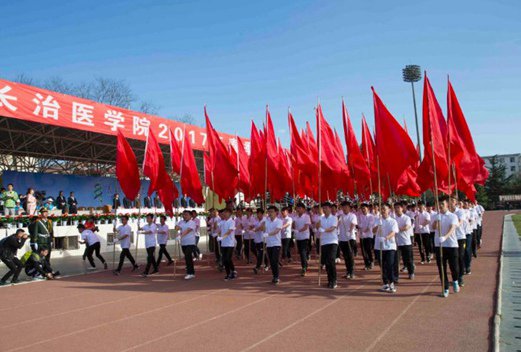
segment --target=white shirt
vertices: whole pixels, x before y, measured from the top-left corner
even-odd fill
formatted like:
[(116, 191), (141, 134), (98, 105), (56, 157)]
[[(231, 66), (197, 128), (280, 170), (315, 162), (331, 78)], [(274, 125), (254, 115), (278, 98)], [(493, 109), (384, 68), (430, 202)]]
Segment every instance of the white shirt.
[(183, 220), (182, 220), (176, 225), (180, 228), (179, 235), (189, 229), (191, 230), (189, 233), (182, 237), (181, 238), (181, 245), (184, 246), (191, 245), (195, 245), (196, 243), (196, 233), (195, 235), (196, 227), (196, 223), (192, 220), (187, 221)]
[(209, 220), (210, 228), (210, 233), (212, 237), (217, 237), (218, 233), (218, 229), (217, 226), (221, 219), (218, 215)]
[[(281, 246), (281, 232), (283, 224), (282, 220), (280, 218), (276, 218), (272, 221), (269, 217), (265, 219), (266, 229), (266, 234), (267, 232), (268, 236), (266, 239), (266, 247), (274, 247)], [(278, 229), (277, 233), (274, 236), (269, 234), (273, 232)]]
[(231, 219), (225, 220), (224, 219), (219, 223), (220, 229), (220, 235), (223, 236), (229, 231), (231, 230), (231, 233), (225, 238), (221, 241), (221, 247), (235, 247), (236, 243), (235, 236), (236, 225), (236, 221), (235, 220), (230, 218)]
[[(396, 242), (395, 238), (399, 231), (398, 222), (390, 216), (385, 219), (383, 217), (378, 219), (375, 224), (382, 227), (377, 231), (375, 239), (375, 249), (380, 250), (396, 250), (397, 248)], [(395, 232), (395, 236), (389, 240), (385, 239), (391, 232)]]
[[(118, 233), (117, 237), (120, 241), (119, 242), (120, 246), (122, 249), (126, 249), (130, 248), (131, 231), (131, 227), (127, 224), (128, 225), (120, 225), (117, 229)], [(123, 237), (127, 235), (129, 235), (127, 237), (123, 238)]]
[(244, 230), (242, 224), (244, 216), (240, 216), (242, 217), (235, 217), (234, 224), (235, 222), (235, 235), (238, 236), (242, 236), (244, 232)]
[(150, 234), (146, 234), (144, 235), (145, 239), (145, 247), (147, 248), (156, 246), (156, 241), (157, 225), (154, 223), (150, 224), (150, 226), (147, 222), (142, 228), (143, 231), (146, 232), (150, 231), (152, 233)]
[[(424, 212), (418, 212), (414, 223), (414, 233), (422, 234), (429, 233), (430, 233), (430, 222), (431, 218), (430, 214), (426, 211), (422, 211)], [(427, 223), (427, 226), (422, 224)]]
[(436, 217), (437, 213), (437, 212), (433, 210), (429, 212), (428, 212), (430, 216), (430, 223), (429, 227), (430, 231), (436, 233), (437, 231), (438, 230), (434, 230), (434, 221)]
[[(407, 215), (403, 214), (400, 216), (396, 215), (395, 219), (398, 225), (399, 232), (395, 235), (397, 245), (400, 246), (410, 245), (412, 244), (411, 239), (412, 234), (413, 236), (412, 223), (411, 218)], [(411, 227), (409, 229), (405, 231), (401, 231), (400, 229), (407, 226)]]
[(356, 225), (359, 223), (355, 214), (351, 212), (352, 213), (344, 214), (339, 216), (339, 241), (356, 240)]
[(254, 231), (250, 229), (250, 226), (253, 226), (254, 216), (247, 217), (249, 216), (244, 216), (242, 222), (242, 226), (244, 231), (243, 238), (244, 240), (248, 240), (253, 239), (253, 237)]
[(468, 214), (464, 211), (465, 210), (460, 208), (456, 208), (454, 212), (454, 213), (458, 218), (459, 224), (457, 228), (456, 229), (456, 236), (458, 240), (466, 239), (467, 224), (467, 220)]
[(373, 238), (373, 234), (372, 230), (374, 226), (375, 220), (375, 218), (373, 214), (369, 213), (367, 215), (361, 214), (359, 217), (359, 227), (361, 234), (360, 233), (361, 238)]
[[(162, 244), (167, 244), (167, 243), (169, 236), (169, 228), (167, 224), (165, 222), (165, 225), (161, 225), (161, 224), (156, 225), (157, 237), (157, 243), (161, 245)], [(161, 234), (158, 232), (165, 232), (165, 234)]]
[[(331, 244), (338, 244), (338, 218), (332, 214), (327, 217), (324, 215), (320, 217), (320, 223), (319, 232), (320, 244), (321, 246)], [(325, 232), (326, 228), (327, 229), (331, 227), (336, 228), (331, 232)]]
[[(295, 221), (296, 239), (299, 240), (308, 240), (310, 237), (310, 232), (309, 228), (311, 225), (311, 221), (310, 216), (306, 213), (303, 214), (303, 215), (295, 217)], [(308, 225), (308, 228), (303, 231), (299, 231), (306, 225)]]
[(87, 229), (81, 233), (81, 237), (82, 241), (86, 241), (87, 246), (91, 246), (96, 243), (100, 242), (100, 241), (99, 237), (92, 231)]
[(282, 218), (282, 223), (283, 225), (290, 224), (287, 227), (282, 229), (281, 234), (281, 238), (288, 239), (292, 238), (291, 237), (291, 235), (292, 225), (293, 221), (291, 217), (287, 216), (288, 217)]
[(477, 204), (475, 207), (478, 214), (478, 225), (481, 226), (482, 224), (483, 215), (485, 211), (485, 210), (481, 204)]
[[(453, 224), (454, 225), (458, 226), (458, 217), (454, 214), (448, 211), (445, 213), (440, 213), (435, 216), (435, 221), (439, 221), (438, 225), (442, 225), (438, 228), (441, 229), (441, 235), (445, 236)], [(458, 248), (458, 244), (456, 234), (454, 231), (442, 244), (442, 247)], [(438, 247), (440, 246), (439, 237), (439, 231), (436, 231), (435, 238), (435, 246)]]
[(195, 224), (196, 225), (195, 234), (198, 237), (200, 237), (200, 219), (197, 217), (193, 218), (192, 219), (192, 220)]
[[(265, 231), (263, 230), (259, 230), (261, 231), (255, 231), (254, 234), (254, 243), (261, 243), (263, 242), (263, 238)], [(259, 227), (264, 223), (266, 219), (264, 218), (261, 220), (259, 220), (256, 216), (255, 219), (253, 223), (254, 225), (254, 230)]]

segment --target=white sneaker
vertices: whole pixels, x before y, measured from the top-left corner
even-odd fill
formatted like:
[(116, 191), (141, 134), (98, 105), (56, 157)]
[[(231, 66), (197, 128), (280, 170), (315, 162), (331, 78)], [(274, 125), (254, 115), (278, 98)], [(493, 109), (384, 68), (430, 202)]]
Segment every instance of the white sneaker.
[(199, 260), (202, 260), (203, 256), (203, 255), (201, 252), (198, 257)]
[(340, 258), (336, 258), (335, 261), (335, 263), (340, 263), (340, 261), (341, 263)]
[(380, 291), (385, 292), (387, 292), (389, 289), (389, 285), (385, 284), (386, 285), (383, 285), (381, 289), (380, 290)]
[(389, 287), (388, 292), (391, 293), (396, 293), (396, 289), (394, 285), (395, 284), (391, 284)]
[(98, 268), (94, 267), (88, 267), (87, 270), (95, 270)]
[(187, 274), (189, 275), (186, 275), (184, 279), (186, 280), (190, 280), (196, 277), (194, 276), (196, 275)]
[(446, 298), (449, 296), (449, 290), (447, 289), (445, 289), (443, 293), (443, 297)]
[(458, 281), (454, 281), (453, 284), (453, 289), (454, 293), (458, 293), (460, 290), (459, 284)]

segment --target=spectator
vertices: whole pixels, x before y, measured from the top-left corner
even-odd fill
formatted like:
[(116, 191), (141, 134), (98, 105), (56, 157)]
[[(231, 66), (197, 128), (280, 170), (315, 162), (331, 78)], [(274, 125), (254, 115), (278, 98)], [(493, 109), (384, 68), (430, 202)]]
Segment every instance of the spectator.
[[(135, 208), (141, 208), (141, 200), (139, 192), (135, 200), (134, 204)], [(146, 204), (145, 202), (145, 206), (146, 208)]]
[(28, 215), (35, 215), (36, 213), (37, 198), (34, 196), (34, 189), (30, 187), (27, 191), (26, 198), (26, 211)]
[(150, 209), (148, 208), (152, 208), (151, 199), (148, 195), (144, 198), (144, 207)]
[(72, 214), (77, 214), (78, 210), (77, 208), (78, 202), (74, 195), (74, 192), (70, 192), (70, 195), (68, 199), (69, 211)]
[(35, 217), (31, 219), (31, 223), (28, 228), (31, 238), (31, 249), (34, 251), (43, 246), (48, 248), (48, 253), (46, 257), (47, 261), (50, 263), (51, 250), (54, 236), (54, 232), (52, 220), (48, 219), (48, 211), (45, 207), (40, 210), (41, 216), (40, 218)]
[(54, 210), (55, 208), (54, 202), (52, 198), (48, 198), (46, 202), (46, 203), (42, 206), (46, 209), (50, 211)]
[(5, 216), (12, 215), (14, 216), (16, 214), (15, 209), (16, 205), (16, 201), (20, 199), (19, 198), (17, 193), (13, 188), (13, 184), (8, 184), (8, 190), (3, 192), (1, 197), (4, 202), (4, 214)]
[(46, 258), (50, 250), (45, 246), (41, 246), (37, 251), (29, 251), (25, 253), (20, 262), (25, 265), (25, 271), (26, 275), (34, 279), (53, 279), (61, 273), (53, 271), (51, 267)]
[(15, 234), (6, 237), (0, 241), (0, 260), (5, 263), (9, 270), (0, 280), (0, 286), (5, 285), (7, 280), (13, 275), (11, 282), (13, 284), (18, 282), (18, 277), (20, 273), (23, 268), (23, 264), (21, 262), (16, 256), (18, 249), (22, 248), (28, 236), (23, 229), (18, 229)]
[(113, 197), (112, 207), (114, 211), (115, 212), (121, 205), (120, 199), (119, 198), (119, 194), (117, 193), (115, 193)]
[(67, 200), (64, 195), (63, 192), (64, 191), (60, 191), (58, 196), (56, 200), (56, 205), (57, 209), (61, 210), (62, 214), (64, 214), (68, 213), (68, 207)]
[(124, 197), (123, 200), (123, 207), (127, 209), (128, 209), (132, 208), (132, 204), (131, 200), (127, 199), (129, 198)]
[(3, 186), (1, 189), (0, 187), (0, 210), (2, 213), (3, 215), (4, 211), (4, 205), (5, 203), (3, 199), (3, 196), (6, 190)]

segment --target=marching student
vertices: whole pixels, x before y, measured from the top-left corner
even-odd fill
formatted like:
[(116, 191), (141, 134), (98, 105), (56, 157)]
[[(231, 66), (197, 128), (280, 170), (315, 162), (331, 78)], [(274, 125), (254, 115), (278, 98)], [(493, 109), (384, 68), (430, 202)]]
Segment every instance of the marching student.
[(218, 224), (220, 220), (217, 209), (212, 208), (210, 211), (210, 218), (208, 221), (208, 228), (210, 232), (210, 239), (213, 249), (215, 256), (215, 262), (218, 263), (218, 267), (221, 268), (222, 266), (221, 255), (219, 245), (216, 239), (218, 234)]
[(226, 272), (225, 281), (232, 280), (236, 279), (237, 273), (234, 266), (233, 259), (233, 252), (236, 245), (236, 240), (235, 236), (236, 230), (236, 218), (235, 220), (231, 218), (232, 212), (229, 208), (225, 208), (222, 214), (223, 218), (219, 225), (219, 235), (217, 239), (221, 244), (221, 252), (223, 264)]
[(480, 249), (482, 244), (482, 227), (483, 215), (485, 211), (484, 207), (476, 201), (474, 203), (476, 211), (478, 215), (477, 226), (477, 245), (478, 249)]
[(81, 235), (81, 239), (79, 243), (87, 245), (87, 251), (86, 255), (91, 267), (88, 269), (92, 270), (96, 270), (96, 266), (93, 259), (93, 253), (95, 253), (97, 258), (101, 261), (104, 266), (104, 270), (108, 268), (106, 261), (100, 253), (100, 240), (98, 236), (91, 230), (86, 229), (84, 224), (78, 224), (77, 228)]
[(266, 220), (264, 216), (264, 211), (261, 209), (257, 209), (257, 215), (253, 223), (254, 229), (254, 234), (255, 254), (257, 259), (255, 268), (253, 270), (256, 275), (259, 271), (264, 260), (264, 270), (267, 271), (268, 269), (268, 259), (264, 255), (264, 247), (265, 223)]
[(174, 262), (171, 257), (166, 248), (169, 237), (169, 227), (166, 223), (167, 216), (161, 214), (160, 219), (160, 224), (156, 225), (157, 241), (159, 248), (160, 246), (157, 261), (157, 268), (160, 264), (162, 259), (163, 253), (168, 261), (167, 265), (169, 266), (173, 264)]
[[(448, 262), (453, 282), (453, 289), (454, 293), (459, 292), (459, 283), (458, 285), (459, 273), (458, 244), (456, 234), (456, 229), (458, 225), (458, 220), (457, 216), (449, 211), (447, 198), (444, 198), (439, 200), (440, 213), (435, 215), (434, 222), (435, 236), (436, 258), (439, 274), (444, 290), (443, 297), (448, 297), (449, 293), (449, 283), (447, 270), (447, 262)], [(443, 264), (441, 260), (441, 256), (443, 257)], [(440, 257), (440, 250), (441, 248), (441, 255)]]
[(414, 223), (414, 235), (416, 243), (418, 243), (418, 247), (421, 259), (421, 264), (424, 264), (426, 260), (428, 264), (431, 262), (432, 254), (432, 250), (430, 238), (430, 215), (427, 211), (424, 203), (421, 200), (418, 204), (418, 209)]
[(450, 200), (449, 209), (452, 213), (456, 215), (458, 219), (458, 224), (456, 230), (456, 235), (458, 246), (458, 260), (459, 270), (458, 283), (460, 287), (464, 287), (464, 282), (463, 278), (464, 272), (463, 268), (465, 267), (465, 247), (466, 243), (467, 219), (467, 213), (462, 208), (458, 207), (458, 203), (457, 199), (451, 197)]
[[(178, 237), (176, 238), (181, 240), (181, 247), (185, 258), (186, 268), (186, 273), (185, 280), (190, 280), (195, 278), (195, 273), (193, 257), (194, 250), (196, 242), (196, 225), (192, 218), (192, 213), (188, 210), (184, 210), (182, 214), (183, 220), (178, 222), (175, 228), (178, 232)], [(217, 243), (217, 237), (216, 240)]]
[(155, 258), (156, 240), (157, 226), (154, 222), (154, 215), (149, 213), (146, 217), (147, 223), (140, 229), (137, 230), (142, 232), (141, 233), (145, 235), (145, 244), (147, 255), (147, 264), (145, 270), (142, 274), (142, 277), (146, 278), (149, 275), (150, 267), (153, 266), (154, 271), (150, 274), (154, 274), (158, 272), (158, 267)]
[(281, 219), (283, 224), (281, 233), (282, 249), (282, 259), (286, 259), (287, 263), (291, 263), (291, 253), (292, 231), (293, 219), (289, 215), (289, 207), (283, 207), (281, 213)]
[(365, 270), (371, 270), (374, 266), (373, 255), (374, 239), (374, 235), (372, 230), (374, 226), (375, 219), (374, 215), (369, 212), (368, 205), (364, 203), (361, 206), (361, 213), (358, 220), (360, 232), (360, 236), (362, 243), (362, 247), (364, 255), (364, 262)]
[(129, 217), (126, 215), (122, 215), (121, 220), (122, 224), (117, 228), (116, 233), (116, 238), (120, 245), (121, 250), (118, 267), (113, 271), (114, 275), (120, 275), (124, 262), (124, 258), (128, 258), (132, 265), (132, 272), (138, 269), (139, 266), (136, 263), (130, 251), (131, 233), (132, 232), (131, 228), (128, 224)]
[(17, 229), (15, 234), (5, 237), (0, 241), (0, 260), (7, 266), (9, 270), (0, 280), (0, 286), (5, 285), (7, 280), (12, 276), (11, 283), (14, 284), (18, 282), (18, 277), (20, 273), (23, 268), (23, 265), (20, 260), (16, 257), (18, 249), (21, 249), (24, 245), (28, 237), (28, 236), (23, 229)]
[(273, 276), (272, 283), (277, 284), (279, 283), (279, 274), (280, 270), (279, 261), (281, 246), (281, 231), (283, 228), (283, 222), (278, 216), (278, 209), (274, 206), (269, 206), (268, 209), (268, 216), (264, 222), (265, 226), (265, 230), (266, 244), (267, 252)]
[(235, 219), (231, 219), (235, 221), (235, 236), (234, 234), (236, 244), (235, 251), (235, 255), (238, 260), (242, 257), (243, 249), (243, 244), (244, 240), (243, 236), (244, 234), (243, 221), (243, 217), (244, 217), (242, 208), (237, 208), (236, 213)]
[(196, 226), (195, 234), (196, 236), (196, 242), (194, 250), (194, 259), (202, 260), (203, 256), (198, 246), (198, 244), (200, 240), (200, 220), (198, 217), (197, 211), (192, 209), (191, 214), (192, 220), (193, 220)]
[(356, 227), (358, 223), (356, 215), (351, 210), (351, 205), (348, 201), (341, 202), (342, 210), (342, 215), (339, 216), (338, 226), (339, 232), (338, 241), (338, 245), (343, 255), (346, 268), (346, 273), (343, 278), (350, 279), (354, 279), (354, 253), (352, 245), (353, 245), (353, 235), (355, 244), (356, 246)]
[[(320, 240), (316, 230), (318, 229), (318, 224), (320, 220), (321, 214), (321, 210), (319, 206), (315, 204), (311, 210), (311, 218), (313, 233), (314, 241), (315, 239), (316, 252), (317, 256), (319, 254), (320, 242)], [(310, 247), (310, 251), (311, 253), (311, 249)]]
[(474, 258), (477, 258), (478, 241), (477, 234), (477, 229), (478, 219), (479, 217), (476, 210), (474, 206), (470, 201), (469, 204), (469, 212), (470, 216), (469, 217), (469, 221), (472, 232), (472, 254)]
[(410, 217), (403, 212), (403, 203), (399, 202), (394, 204), (395, 214), (395, 219), (398, 225), (399, 232), (395, 236), (398, 252), (399, 253), (398, 257), (401, 256), (402, 258), (404, 267), (406, 268), (410, 279), (414, 279), (415, 275), (415, 268), (414, 263), (412, 246), (411, 235), (413, 233), (412, 228), (412, 222)]
[(464, 258), (464, 266), (462, 269), (460, 266), (460, 270), (463, 271), (463, 275), (471, 275), (472, 251), (472, 245), (473, 237), (472, 230), (470, 224), (470, 213), (469, 206), (470, 202), (466, 201), (462, 202), (464, 213), (465, 211), (466, 225), (465, 231), (466, 233), (466, 238)]
[(395, 269), (396, 251), (397, 249), (395, 236), (399, 232), (398, 223), (390, 216), (391, 208), (390, 204), (383, 204), (381, 210), (381, 217), (376, 220), (376, 227), (372, 230), (376, 234), (375, 241), (375, 248), (378, 244), (378, 249), (381, 250), (382, 261), (381, 259), (383, 287), (380, 290), (384, 292), (392, 293), (396, 293), (395, 283), (397, 279)]
[(325, 265), (328, 278), (328, 287), (334, 290), (337, 286), (337, 277), (335, 261), (338, 245), (338, 217), (331, 215), (331, 203), (327, 202), (322, 205), (323, 213), (324, 213), (320, 218), (317, 229), (321, 248), (321, 265)]
[(309, 248), (310, 234), (311, 220), (309, 214), (307, 214), (305, 206), (303, 203), (298, 203), (296, 207), (297, 216), (295, 217), (294, 222), (296, 234), (295, 235), (297, 243), (297, 247), (301, 262), (301, 276), (305, 276), (307, 271), (308, 266)]
[(434, 241), (436, 232), (434, 228), (434, 223), (435, 215), (438, 213), (434, 210), (434, 206), (429, 203), (426, 205), (426, 209), (430, 217), (430, 222), (429, 227), (430, 233), (429, 231), (429, 235), (432, 251), (433, 249), (433, 253), (435, 249)]
[(255, 218), (252, 214), (252, 208), (246, 208), (246, 217), (243, 217), (242, 226), (244, 230), (243, 238), (244, 246), (244, 254), (248, 265), (252, 263), (251, 259), (250, 254), (254, 252), (253, 240), (254, 232), (254, 224)]

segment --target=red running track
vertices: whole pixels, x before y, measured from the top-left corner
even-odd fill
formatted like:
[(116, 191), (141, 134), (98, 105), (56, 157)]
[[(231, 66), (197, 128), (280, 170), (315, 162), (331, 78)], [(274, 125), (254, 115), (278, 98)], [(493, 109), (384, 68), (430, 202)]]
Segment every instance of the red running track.
[[(160, 275), (143, 279), (128, 272), (117, 278), (109, 272), (9, 287), (0, 290), (0, 351), (31, 351), (43, 349), (51, 351), (169, 351), (176, 350), (219, 351), (432, 351), (483, 351), (491, 349), (491, 330), (497, 280), (497, 271), (503, 218), (506, 212), (485, 213), (482, 248), (462, 291), (445, 299), (439, 297), (440, 287), (435, 265), (417, 265), (416, 279), (412, 281), (402, 278), (395, 295), (378, 292), (381, 285), (378, 268), (368, 272), (362, 270), (361, 257), (357, 258), (356, 280), (341, 280), (337, 290), (317, 287), (317, 267), (304, 279), (299, 276), (298, 264), (283, 266), (280, 286), (271, 286), (269, 273), (254, 276), (250, 267), (238, 262), (239, 280), (225, 283), (222, 274), (203, 263), (196, 267), (197, 280), (184, 281), (180, 272), (173, 278), (172, 267), (163, 267)], [(338, 264), (339, 275), (343, 273), (343, 264)]]

